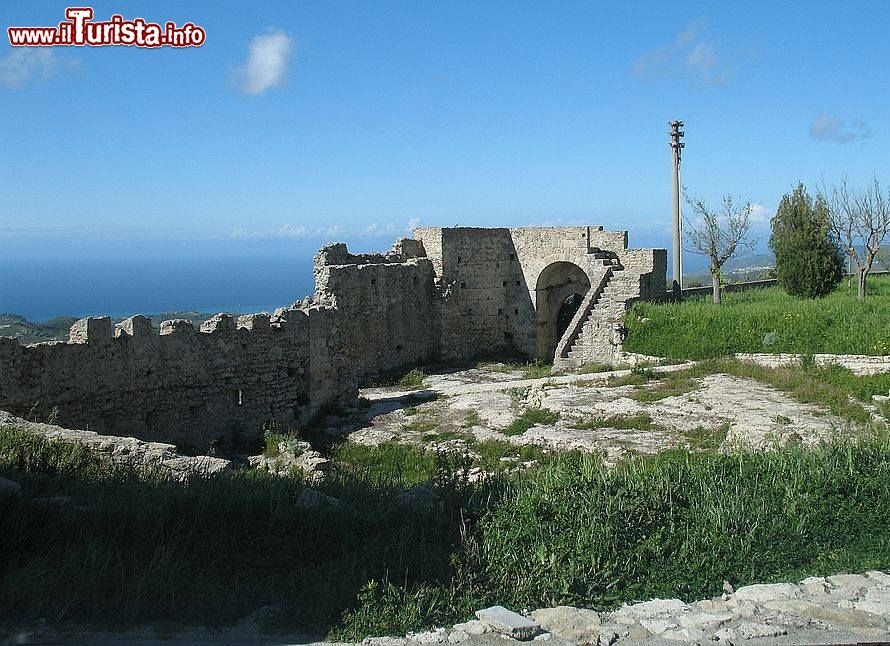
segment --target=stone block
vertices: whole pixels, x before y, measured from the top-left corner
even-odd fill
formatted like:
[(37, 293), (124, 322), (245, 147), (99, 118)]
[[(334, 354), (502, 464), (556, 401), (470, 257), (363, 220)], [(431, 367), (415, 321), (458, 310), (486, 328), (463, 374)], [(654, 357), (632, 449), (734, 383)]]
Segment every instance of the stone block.
[(117, 329), (120, 334), (133, 338), (140, 337), (145, 337), (153, 335), (153, 331), (150, 318), (141, 315), (137, 315), (128, 318), (117, 325)]
[(601, 620), (597, 612), (589, 609), (581, 609), (569, 606), (558, 606), (554, 608), (539, 609), (531, 613), (532, 618), (544, 629), (563, 639), (579, 642), (595, 642), (600, 632)]
[(476, 612), (476, 617), (492, 630), (510, 638), (522, 641), (527, 641), (532, 639), (541, 632), (541, 627), (533, 621), (517, 613), (500, 606), (493, 606)]
[(169, 335), (195, 335), (195, 330), (194, 325), (190, 320), (182, 319), (170, 319), (172, 320), (163, 321), (160, 325), (160, 335), (164, 336)]
[(201, 332), (212, 334), (227, 334), (235, 331), (236, 326), (234, 319), (230, 315), (223, 313), (218, 313), (209, 319), (203, 322), (200, 327)]
[(270, 315), (266, 313), (257, 313), (239, 316), (237, 324), (238, 328), (246, 329), (252, 331), (268, 331), (270, 328)]
[(85, 343), (92, 344), (107, 343), (111, 341), (113, 337), (113, 325), (110, 317), (89, 317), (78, 320), (74, 323), (70, 329), (69, 334), (69, 341), (72, 343)]
[(761, 603), (774, 600), (783, 599), (793, 599), (802, 596), (802, 592), (798, 585), (788, 583), (779, 583), (775, 584), (758, 584), (746, 586), (738, 588), (733, 598), (738, 601), (745, 601), (753, 603)]

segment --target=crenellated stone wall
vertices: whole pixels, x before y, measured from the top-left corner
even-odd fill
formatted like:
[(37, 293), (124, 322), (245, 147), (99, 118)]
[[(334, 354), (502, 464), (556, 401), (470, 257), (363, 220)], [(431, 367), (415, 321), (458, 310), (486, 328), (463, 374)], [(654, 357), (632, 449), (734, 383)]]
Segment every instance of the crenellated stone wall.
[(23, 417), (111, 435), (134, 436), (144, 440), (173, 442), (186, 449), (204, 452), (215, 446), (234, 447), (258, 440), (266, 423), (275, 422), (287, 427), (299, 426), (327, 404), (356, 397), (355, 379), (341, 353), (335, 323), (336, 311), (323, 306), (304, 309), (280, 309), (272, 316), (265, 314), (245, 315), (236, 320), (224, 314), (213, 317), (196, 330), (188, 320), (163, 321), (159, 334), (153, 331), (149, 318), (135, 315), (114, 328), (108, 317), (82, 319), (72, 327), (69, 341), (22, 346), (14, 339), (0, 339), (0, 408)]

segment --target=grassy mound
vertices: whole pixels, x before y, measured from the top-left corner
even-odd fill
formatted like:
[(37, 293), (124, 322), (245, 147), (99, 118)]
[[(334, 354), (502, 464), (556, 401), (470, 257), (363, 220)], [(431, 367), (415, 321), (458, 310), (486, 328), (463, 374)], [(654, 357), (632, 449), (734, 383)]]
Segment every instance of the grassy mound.
[(723, 304), (716, 307), (708, 297), (691, 297), (680, 303), (637, 303), (625, 318), (628, 334), (626, 345), (628, 351), (677, 359), (700, 359), (718, 357), (738, 352), (828, 353), (880, 355), (890, 354), (890, 277), (876, 277), (869, 280), (870, 294), (864, 301), (858, 301), (845, 282), (832, 294), (821, 300), (802, 300), (789, 296), (778, 287), (725, 294)]

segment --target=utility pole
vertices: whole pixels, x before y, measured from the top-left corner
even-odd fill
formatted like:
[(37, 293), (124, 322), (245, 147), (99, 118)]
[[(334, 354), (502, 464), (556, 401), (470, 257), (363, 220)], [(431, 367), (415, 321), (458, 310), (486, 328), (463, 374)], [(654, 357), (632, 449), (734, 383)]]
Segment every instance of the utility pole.
[(686, 133), (679, 129), (685, 126), (683, 121), (675, 120), (670, 123), (670, 145), (672, 149), (673, 195), (673, 264), (672, 290), (677, 297), (681, 297), (682, 280), (681, 241), (680, 188), (680, 172), (681, 152), (686, 145), (680, 141)]

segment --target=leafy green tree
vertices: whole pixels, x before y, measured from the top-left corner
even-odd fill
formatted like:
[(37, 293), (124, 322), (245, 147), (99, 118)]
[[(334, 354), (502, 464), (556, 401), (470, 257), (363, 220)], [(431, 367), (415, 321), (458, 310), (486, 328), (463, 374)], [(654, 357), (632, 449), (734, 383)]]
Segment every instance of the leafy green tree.
[(769, 245), (776, 258), (776, 271), (779, 284), (791, 295), (803, 298), (821, 298), (831, 292), (844, 277), (844, 258), (836, 237), (831, 230), (828, 205), (821, 196), (814, 199), (808, 195), (803, 184), (799, 184), (792, 192), (784, 196), (771, 223), (772, 230)]

